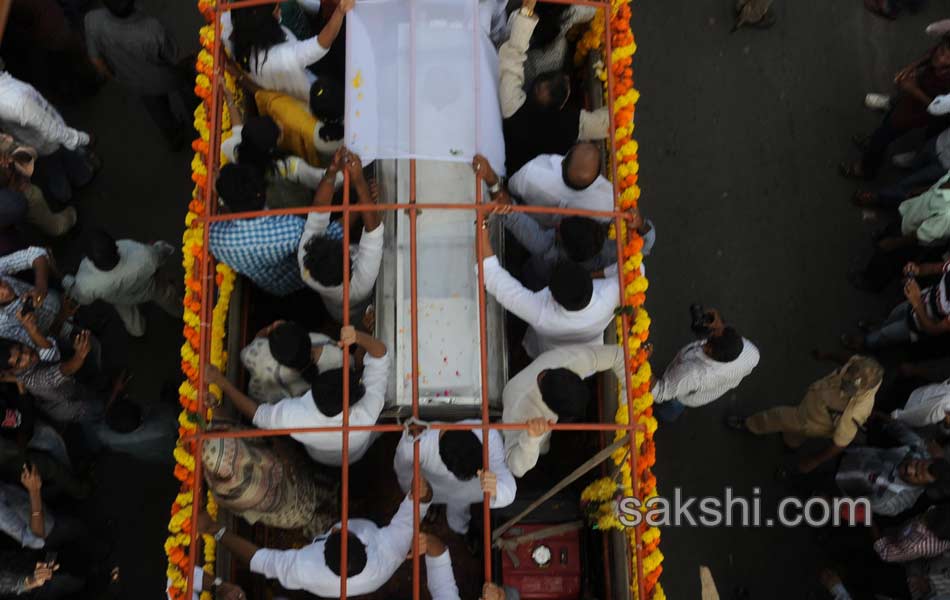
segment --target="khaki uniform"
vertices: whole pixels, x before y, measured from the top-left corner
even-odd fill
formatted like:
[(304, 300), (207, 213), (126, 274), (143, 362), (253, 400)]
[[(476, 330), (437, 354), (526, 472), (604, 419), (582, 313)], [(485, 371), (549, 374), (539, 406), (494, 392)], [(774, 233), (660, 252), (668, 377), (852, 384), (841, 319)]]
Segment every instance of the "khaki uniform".
[(876, 393), (881, 384), (879, 376), (872, 387), (858, 385), (857, 393), (849, 394), (842, 390), (845, 370), (861, 357), (853, 357), (846, 365), (811, 385), (798, 406), (781, 406), (757, 413), (746, 419), (745, 424), (749, 431), (756, 434), (764, 434), (781, 432), (787, 445), (797, 447), (803, 444), (807, 438), (830, 438), (837, 447), (845, 447), (850, 444), (873, 410)]

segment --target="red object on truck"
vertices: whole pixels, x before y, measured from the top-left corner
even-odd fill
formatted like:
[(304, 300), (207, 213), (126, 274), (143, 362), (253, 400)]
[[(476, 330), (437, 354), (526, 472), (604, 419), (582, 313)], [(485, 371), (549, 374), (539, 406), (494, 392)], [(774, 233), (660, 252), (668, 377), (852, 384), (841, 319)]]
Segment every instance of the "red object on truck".
[[(520, 545), (513, 553), (517, 558), (517, 567), (508, 552), (502, 550), (502, 580), (504, 585), (512, 587), (519, 591), (522, 599), (575, 600), (580, 598), (581, 584), (581, 562), (580, 531), (577, 530)], [(551, 527), (553, 524), (517, 525), (505, 534), (504, 538), (510, 539)]]

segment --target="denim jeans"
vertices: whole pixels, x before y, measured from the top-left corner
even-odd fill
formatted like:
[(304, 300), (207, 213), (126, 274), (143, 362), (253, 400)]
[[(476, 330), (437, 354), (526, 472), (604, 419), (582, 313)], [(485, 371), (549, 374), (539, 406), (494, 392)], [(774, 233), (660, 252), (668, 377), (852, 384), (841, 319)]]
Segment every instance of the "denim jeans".
[(896, 207), (918, 188), (929, 186), (946, 174), (947, 170), (941, 163), (936, 151), (936, 138), (930, 138), (917, 154), (911, 166), (911, 173), (894, 184), (882, 188), (878, 193), (878, 198), (881, 203), (890, 206)]
[(654, 405), (654, 414), (656, 418), (665, 423), (669, 423), (673, 422), (680, 417), (687, 407), (676, 399), (673, 399), (668, 401)]
[(47, 199), (62, 204), (67, 204), (72, 199), (73, 189), (81, 188), (92, 180), (94, 173), (82, 150), (69, 150), (61, 146), (57, 151), (50, 155), (37, 158), (35, 167), (34, 180), (43, 191)]
[(918, 338), (918, 334), (910, 329), (910, 321), (912, 309), (909, 303), (905, 301), (894, 308), (883, 324), (877, 329), (865, 335), (865, 345), (868, 349), (875, 350), (886, 347), (916, 342)]

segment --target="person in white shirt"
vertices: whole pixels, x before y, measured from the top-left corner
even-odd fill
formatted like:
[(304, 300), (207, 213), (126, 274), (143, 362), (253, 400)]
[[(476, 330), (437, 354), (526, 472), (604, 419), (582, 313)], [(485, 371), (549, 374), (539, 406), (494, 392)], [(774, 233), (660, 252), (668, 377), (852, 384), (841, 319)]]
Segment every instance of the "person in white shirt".
[[(201, 512), (197, 522), (198, 531), (208, 534), (213, 534), (235, 559), (249, 565), (251, 571), (275, 579), (287, 590), (301, 589), (311, 594), (326, 598), (339, 598), (341, 583), (341, 525), (337, 524), (328, 532), (303, 548), (290, 550), (278, 550), (263, 548), (217, 525), (206, 513)], [(411, 494), (404, 498), (388, 526), (381, 528), (371, 521), (363, 519), (349, 519), (347, 534), (347, 576), (346, 591), (349, 598), (374, 592), (387, 582), (404, 562), (412, 547), (413, 535), (413, 504)], [(420, 518), (426, 516), (432, 497), (432, 490), (424, 478), (420, 478)]]
[(507, 423), (528, 423), (527, 431), (504, 431), (506, 462), (511, 472), (517, 477), (521, 477), (536, 465), (540, 454), (547, 454), (550, 442), (550, 425), (559, 422), (579, 422), (585, 417), (590, 399), (590, 389), (583, 380), (602, 371), (613, 370), (623, 394), (625, 389), (624, 355), (621, 346), (607, 345), (592, 346), (580, 345), (562, 347), (544, 353), (509, 381), (503, 390), (503, 407), (502, 422)]
[(75, 276), (67, 275), (63, 277), (63, 287), (67, 294), (80, 305), (88, 305), (98, 300), (113, 304), (130, 336), (140, 337), (145, 334), (145, 320), (139, 305), (153, 302), (174, 318), (180, 318), (182, 310), (180, 295), (175, 285), (168, 279), (162, 277), (160, 271), (163, 265), (174, 252), (174, 248), (163, 240), (149, 245), (132, 240), (116, 240), (104, 231), (98, 230), (92, 234), (87, 255), (81, 262)]
[(899, 409), (895, 409), (891, 414), (892, 418), (903, 421), (912, 427), (923, 427), (934, 424), (941, 424), (945, 428), (950, 428), (950, 379), (942, 382), (925, 385), (917, 388), (910, 395), (905, 406)]
[(34, 148), (38, 152), (33, 179), (47, 196), (60, 203), (68, 203), (72, 198), (73, 189), (82, 188), (92, 180), (99, 165), (98, 159), (89, 149), (92, 140), (90, 134), (68, 126), (59, 112), (32, 86), (15, 78), (6, 71), (0, 61), (0, 130), (12, 135), (21, 144)]
[[(442, 430), (417, 428), (403, 433), (395, 452), (394, 469), (403, 491), (407, 491), (412, 480), (415, 440), (419, 439), (420, 461), (420, 472), (433, 488), (433, 504), (446, 504), (446, 515), (449, 528), (460, 535), (468, 534), (471, 512), (471, 505), (482, 501), (486, 492), (491, 496), (491, 508), (502, 508), (514, 501), (517, 487), (514, 478), (505, 463), (504, 444), (501, 434), (494, 430), (489, 433), (489, 471), (482, 470), (482, 451), (483, 437), (482, 430)], [(476, 420), (466, 420), (461, 423), (480, 423)]]
[[(259, 404), (242, 392), (217, 369), (208, 365), (205, 370), (208, 383), (218, 385), (233, 404), (236, 410), (261, 429), (307, 428), (341, 426), (343, 405), (343, 369), (334, 369), (321, 373), (313, 380), (310, 390), (300, 397), (286, 398), (275, 404)], [(342, 328), (339, 343), (345, 352), (348, 346), (355, 344), (366, 350), (362, 381), (352, 373), (349, 378), (349, 425), (374, 425), (383, 409), (391, 359), (384, 343), (362, 332), (358, 332), (351, 326)], [(344, 460), (342, 454), (342, 432), (291, 433), (291, 437), (302, 443), (313, 460), (329, 466), (340, 466)], [(361, 459), (377, 436), (368, 431), (349, 432), (348, 461), (351, 465)]]
[(429, 533), (419, 532), (418, 552), (425, 555), (426, 577), (427, 587), (432, 600), (460, 600), (460, 595), (454, 574), (450, 553), (441, 539)]
[(677, 419), (687, 407), (698, 407), (713, 402), (735, 387), (752, 372), (759, 361), (759, 352), (755, 345), (743, 337), (732, 327), (726, 327), (714, 335), (691, 343), (682, 348), (667, 367), (662, 377), (655, 381), (652, 391), (655, 416), (666, 423)]
[(615, 309), (619, 306), (620, 296), (616, 262), (603, 271), (603, 278), (595, 278), (583, 267), (571, 261), (563, 260), (557, 263), (552, 270), (548, 287), (533, 293), (506, 271), (492, 251), (488, 227), (481, 231), (485, 256), (483, 263), (485, 288), (504, 308), (530, 325), (522, 343), (529, 357), (534, 358), (546, 351), (562, 346), (577, 344), (599, 345), (603, 343), (603, 332), (615, 317)]
[[(330, 212), (312, 212), (308, 216), (298, 249), (298, 261), (303, 281), (319, 293), (330, 315), (339, 322), (343, 321), (343, 248), (341, 240), (331, 239), (324, 235), (330, 222)], [(381, 215), (377, 210), (361, 212), (364, 226), (359, 246), (350, 248), (351, 275), (349, 289), (349, 303), (351, 315), (362, 312), (370, 301), (383, 256), (384, 228)], [(375, 205), (375, 199), (369, 184), (364, 177), (362, 164), (358, 156), (352, 153), (346, 153), (345, 166), (357, 195), (357, 203), (361, 205)], [(329, 205), (332, 200), (332, 188), (320, 187), (315, 202), (319, 206)], [(336, 164), (331, 164), (327, 171), (328, 176), (335, 176)]]
[(355, 6), (355, 0), (341, 0), (331, 17), (318, 35), (306, 40), (299, 40), (287, 29), (280, 24), (280, 4), (236, 8), (222, 15), (222, 36), (230, 53), (242, 68), (249, 73), (253, 81), (262, 88), (288, 94), (304, 102), (309, 100), (310, 88), (317, 77), (306, 68), (324, 58), (341, 30), (345, 14)]
[(342, 368), (342, 353), (335, 340), (321, 333), (308, 333), (306, 329), (297, 323), (278, 320), (258, 332), (254, 340), (240, 352), (241, 363), (250, 375), (248, 390), (250, 397), (265, 403), (275, 403), (285, 398), (303, 396), (310, 388), (312, 379), (321, 372)]
[[(614, 199), (613, 186), (601, 173), (601, 154), (596, 145), (590, 142), (581, 142), (576, 144), (563, 156), (552, 154), (540, 155), (531, 160), (510, 177), (507, 189), (527, 205), (589, 210), (610, 212), (614, 210)], [(541, 224), (549, 227), (557, 224), (562, 219), (560, 215), (531, 213)], [(611, 217), (590, 217), (602, 222), (609, 222)]]

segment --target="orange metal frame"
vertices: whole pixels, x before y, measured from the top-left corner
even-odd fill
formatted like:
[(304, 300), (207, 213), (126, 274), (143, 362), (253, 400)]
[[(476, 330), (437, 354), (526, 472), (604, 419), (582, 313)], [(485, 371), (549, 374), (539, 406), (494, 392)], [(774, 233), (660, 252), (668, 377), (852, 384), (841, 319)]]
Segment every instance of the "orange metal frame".
[[(412, 361), (412, 416), (419, 418), (419, 389), (416, 248), (416, 221), (419, 208), (416, 202), (416, 162), (410, 160), (410, 195), (408, 204), (350, 205), (349, 175), (344, 173), (343, 206), (298, 208), (215, 215), (214, 186), (206, 185), (204, 203), (206, 214), (198, 218), (204, 225), (200, 275), (202, 283), (198, 393), (198, 414), (205, 412), (207, 391), (205, 368), (210, 356), (211, 313), (215, 294), (214, 257), (208, 252), (209, 230), (213, 222), (266, 216), (320, 212), (341, 212), (343, 220), (343, 325), (350, 325), (349, 295), (350, 267), (350, 213), (371, 210), (389, 211), (406, 210), (409, 218)], [(203, 485), (201, 447), (205, 439), (259, 437), (318, 432), (342, 432), (342, 456), (348, 456), (348, 431), (400, 432), (405, 428), (399, 425), (349, 426), (349, 386), (343, 385), (342, 426), (272, 430), (200, 432), (182, 440), (192, 445), (196, 457), (193, 483), (194, 495), (189, 560), (187, 598), (192, 596), (194, 587), (193, 576), (199, 538), (195, 523), (201, 503)], [(489, 422), (486, 304), (483, 266), (484, 250), (478, 229), (496, 205), (482, 201), (482, 178), (476, 174), (475, 204), (422, 204), (425, 209), (476, 211), (476, 253), (478, 264), (478, 288), (482, 397), (481, 424), (433, 423), (430, 428), (440, 430), (481, 430), (486, 441), (490, 430), (525, 430), (527, 425), (520, 423), (493, 423)], [(624, 350), (628, 424), (600, 423), (554, 424), (552, 431), (599, 431), (603, 442), (605, 432), (624, 430), (629, 433), (629, 461), (634, 490), (638, 490), (636, 432), (643, 429), (635, 421), (630, 377), (628, 345), (630, 316), (622, 313), (622, 346)], [(213, 181), (220, 167), (222, 96), (218, 78), (212, 78), (209, 118), (210, 141), (208, 180)], [(217, 70), (223, 57), (220, 14), (232, 9), (276, 3), (280, 0), (245, 0), (229, 2), (222, 0), (214, 8), (214, 39), (213, 54)], [(341, 468), (341, 573), (346, 573), (349, 507), (349, 462), (344, 461)], [(520, 205), (511, 208), (518, 212), (613, 218), (618, 232), (625, 213), (619, 210), (609, 212)], [(606, 11), (604, 34), (604, 60), (609, 63), (612, 52), (610, 1), (584, 0), (540, 0), (544, 2), (593, 6)], [(608, 111), (610, 115), (610, 165), (615, 198), (617, 198), (616, 159), (613, 143), (615, 128), (613, 111), (614, 91), (612, 70), (607, 64)], [(483, 500), (484, 534), (484, 581), (492, 581), (490, 510), (490, 497), (486, 494)], [(413, 600), (420, 599), (418, 543), (420, 519), (419, 502), (414, 500), (413, 577)], [(640, 532), (635, 528), (637, 598), (644, 598)], [(419, 497), (419, 445), (414, 445), (414, 498)], [(348, 383), (350, 356), (343, 352), (343, 384)], [(488, 444), (483, 442), (483, 468), (489, 469)], [(623, 270), (618, 268), (620, 284), (620, 304), (623, 305)], [(341, 577), (340, 599), (346, 598), (346, 577)], [(617, 257), (622, 260), (622, 239), (617, 235)]]

